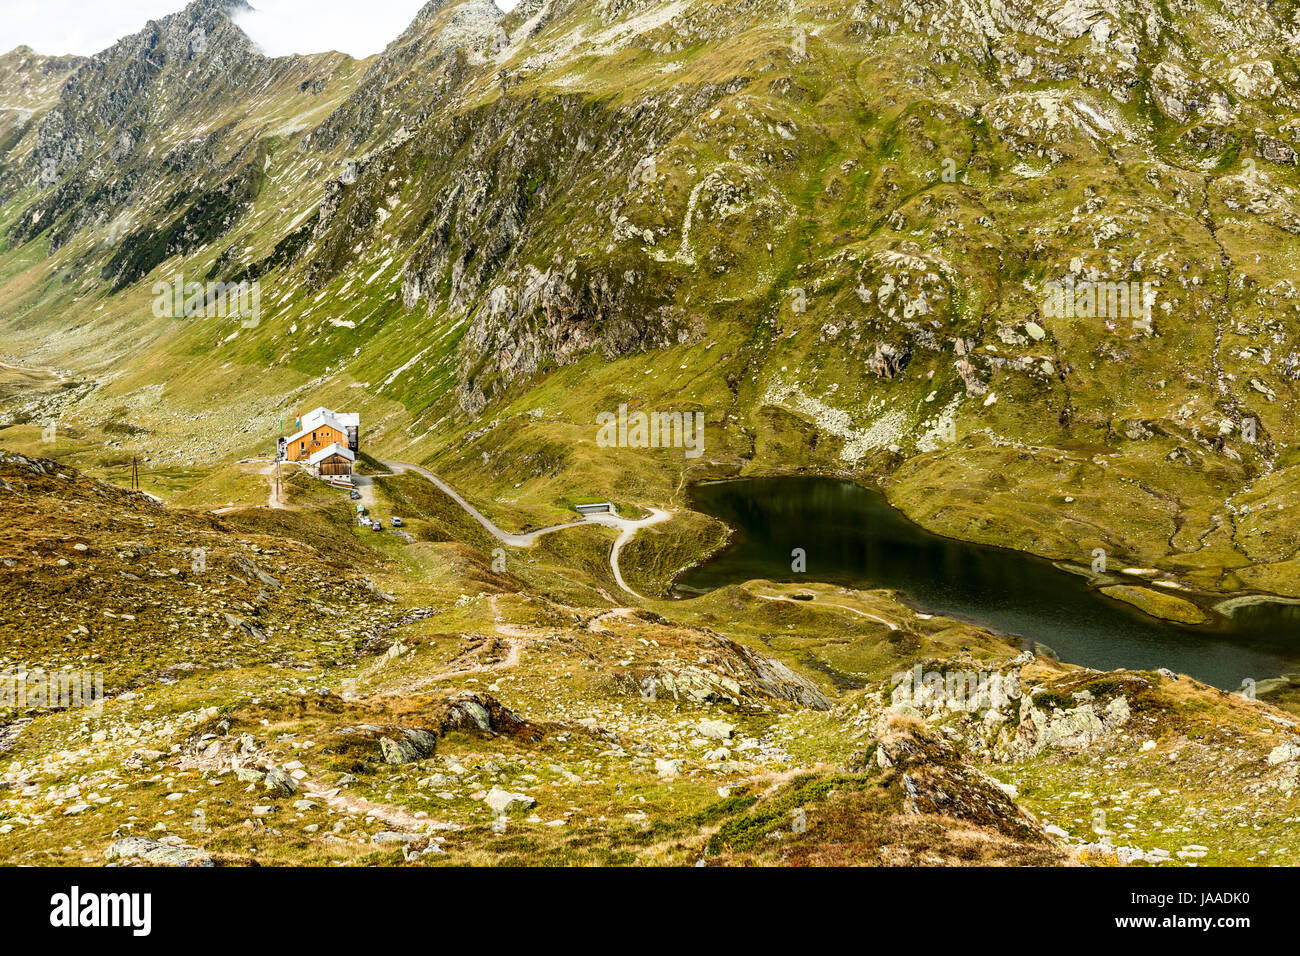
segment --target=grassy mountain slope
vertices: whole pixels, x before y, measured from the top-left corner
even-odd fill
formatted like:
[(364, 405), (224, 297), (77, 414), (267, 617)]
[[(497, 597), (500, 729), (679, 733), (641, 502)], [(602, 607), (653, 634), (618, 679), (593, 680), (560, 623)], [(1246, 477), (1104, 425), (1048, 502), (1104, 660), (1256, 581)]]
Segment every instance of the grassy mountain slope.
[[(1159, 566), (1195, 588), (1300, 593), (1287, 517), (1293, 494), (1297, 351), (1294, 295), (1295, 73), (1285, 44), (1296, 10), (1078, 2), (984, 6), (824, 3), (526, 3), (504, 17), (487, 1), (429, 4), (387, 52), (362, 64), (337, 56), (266, 60), (229, 21), (224, 1), (203, 0), (91, 59), (5, 153), (0, 325), (10, 360), (87, 374), (95, 386), (61, 415), (90, 434), (123, 417), (141, 430), (132, 444), (160, 463), (219, 462), (265, 446), (283, 410), (322, 403), (361, 409), (372, 445), (481, 484), (484, 496), (551, 513), (573, 492), (666, 503), (687, 475), (812, 468), (882, 481), (898, 506), (932, 529), (1075, 561), (1101, 546), (1126, 563)], [(594, 410), (645, 407), (706, 413), (706, 457), (594, 449)], [(263, 288), (261, 322), (250, 330), (223, 318), (155, 319), (152, 286), (181, 273), (189, 281), (258, 278)], [(1045, 317), (1047, 282), (1147, 282), (1157, 291), (1149, 329), (1125, 317)], [(35, 174), (46, 157), (59, 159), (59, 182), (44, 186)]]
[[(812, 586), (786, 602), (780, 585), (759, 580), (693, 602), (614, 608), (599, 593), (611, 585), (580, 565), (587, 528), (547, 549), (512, 556), (506, 572), (497, 571), (462, 511), (429, 500), (405, 536), (355, 528), (341, 502), (309, 480), (293, 481), (286, 510), (240, 507), (217, 516), (170, 509), (53, 460), (2, 454), (0, 480), (10, 532), (0, 546), (0, 597), (23, 614), (0, 619), (0, 660), (8, 692), (36, 693), (51, 674), (99, 671), (104, 695), (97, 708), (9, 702), (0, 716), (0, 857), (11, 864), (422, 865), (462, 864), (828, 865), (1294, 864), (1300, 846), (1293, 803), (1300, 769), (1295, 718), (1270, 706), (1161, 672), (1093, 672), (1035, 657), (978, 628), (909, 610), (891, 594)], [(1002, 677), (1015, 692), (994, 711), (963, 696), (964, 674)], [(407, 509), (418, 489), (405, 476), (377, 479), (379, 507)], [(895, 674), (916, 664), (939, 678), (901, 696)]]

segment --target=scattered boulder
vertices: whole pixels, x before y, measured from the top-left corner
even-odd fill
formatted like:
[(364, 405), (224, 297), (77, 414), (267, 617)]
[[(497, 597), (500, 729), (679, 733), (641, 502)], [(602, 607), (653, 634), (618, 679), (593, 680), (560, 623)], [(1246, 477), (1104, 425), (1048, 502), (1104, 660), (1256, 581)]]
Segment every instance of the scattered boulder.
[(272, 767), (266, 770), (262, 783), (266, 790), (277, 796), (290, 796), (297, 792), (298, 788), (297, 782), (291, 775), (280, 769)]
[(256, 563), (242, 555), (236, 555), (231, 559), (237, 570), (252, 581), (258, 582), (268, 587), (278, 588), (281, 586), (278, 580), (261, 570)]
[(170, 845), (153, 839), (137, 836), (132, 836), (118, 840), (107, 849), (105, 857), (109, 862), (122, 859), (140, 859), (155, 865), (182, 866), (213, 866), (211, 859), (204, 850)]
[(715, 720), (703, 720), (697, 726), (698, 733), (707, 738), (717, 740), (726, 740), (732, 737), (735, 729), (734, 725), (723, 721)]
[(490, 736), (522, 734), (535, 737), (537, 732), (526, 720), (490, 695), (466, 691), (446, 700), (438, 701), (434, 708), (434, 720), (438, 733), (444, 734), (453, 730), (485, 734)]
[(1300, 757), (1300, 742), (1290, 738), (1272, 749), (1267, 758), (1268, 764), (1273, 766), (1294, 761)]
[(534, 798), (524, 794), (514, 793), (495, 787), (485, 796), (485, 801), (496, 815), (504, 815), (515, 809), (531, 809), (536, 803)]
[(1104, 705), (1097, 701), (1084, 701), (1074, 707), (1041, 709), (1035, 704), (1034, 695), (1026, 695), (1022, 700), (1019, 726), (1016, 732), (1016, 749), (1021, 750), (1021, 756), (1030, 756), (1049, 748), (1072, 749), (1085, 749), (1095, 741), (1109, 734), (1129, 720), (1131, 713), (1126, 697), (1117, 696)]
[(372, 755), (376, 752), (388, 764), (404, 764), (428, 758), (436, 752), (437, 735), (427, 728), (398, 725), (361, 724), (341, 728), (334, 733), (327, 747), (327, 751), (337, 753), (350, 751), (363, 753), (368, 750)]
[(399, 728), (400, 733), (393, 737), (384, 736), (379, 741), (381, 753), (386, 763), (397, 765), (413, 762), (432, 755), (436, 748), (437, 737), (429, 731), (416, 728)]
[(707, 703), (741, 704), (744, 700), (764, 697), (788, 701), (811, 709), (830, 710), (831, 700), (811, 681), (798, 674), (784, 664), (719, 635), (712, 634), (716, 649), (707, 667), (696, 664), (657, 668), (652, 671), (626, 674), (623, 682), (626, 689), (639, 695)]
[(655, 769), (657, 774), (663, 778), (670, 778), (678, 776), (681, 771), (681, 760), (669, 759), (655, 758)]
[(260, 641), (265, 641), (267, 637), (264, 631), (260, 628), (235, 615), (225, 612), (223, 615), (226, 623), (229, 627), (242, 633), (247, 637)]

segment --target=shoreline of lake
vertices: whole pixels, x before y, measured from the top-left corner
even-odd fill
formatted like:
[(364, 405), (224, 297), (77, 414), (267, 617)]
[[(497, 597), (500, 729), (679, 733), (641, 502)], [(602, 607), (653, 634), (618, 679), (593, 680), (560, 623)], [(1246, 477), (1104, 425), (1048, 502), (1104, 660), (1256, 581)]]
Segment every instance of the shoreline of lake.
[[(780, 475), (709, 480), (692, 485), (688, 493), (691, 508), (726, 523), (732, 531), (725, 546), (675, 577), (670, 595), (681, 600), (746, 580), (761, 578), (792, 583), (802, 580), (897, 591), (910, 607), (977, 625), (1001, 635), (1054, 648), (1066, 661), (1100, 669), (1169, 667), (1224, 688), (1300, 670), (1300, 600), (1265, 594), (1232, 595), (1213, 602), (1214, 595), (1171, 588), (1170, 593), (1195, 602), (1210, 615), (1206, 624), (1180, 624), (1155, 617), (1099, 592), (1101, 584), (1151, 586), (1150, 576), (1102, 573), (1002, 547), (947, 538), (922, 528), (889, 503), (882, 492), (841, 477)], [(808, 553), (806, 572), (791, 571), (791, 551), (803, 545)]]

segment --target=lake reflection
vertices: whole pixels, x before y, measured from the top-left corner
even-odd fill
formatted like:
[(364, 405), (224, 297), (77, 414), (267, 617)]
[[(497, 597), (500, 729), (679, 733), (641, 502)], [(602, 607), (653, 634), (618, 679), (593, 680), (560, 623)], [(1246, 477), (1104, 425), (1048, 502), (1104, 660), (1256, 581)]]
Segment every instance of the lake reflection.
[[(1300, 670), (1300, 606), (1271, 604), (1242, 608), (1226, 624), (1194, 628), (1156, 620), (1097, 593), (1084, 578), (1018, 552), (934, 536), (906, 520), (879, 493), (847, 481), (826, 478), (780, 477), (705, 483), (692, 488), (693, 508), (721, 519), (737, 529), (730, 548), (678, 579), (674, 595), (686, 597), (758, 577), (782, 581), (816, 580), (862, 588), (894, 588), (924, 610), (960, 618), (1052, 647), (1063, 660), (1102, 669), (1169, 667), (1225, 689), (1238, 689), (1245, 677), (1258, 680)], [(792, 573), (792, 551), (799, 547), (807, 553), (807, 573)]]

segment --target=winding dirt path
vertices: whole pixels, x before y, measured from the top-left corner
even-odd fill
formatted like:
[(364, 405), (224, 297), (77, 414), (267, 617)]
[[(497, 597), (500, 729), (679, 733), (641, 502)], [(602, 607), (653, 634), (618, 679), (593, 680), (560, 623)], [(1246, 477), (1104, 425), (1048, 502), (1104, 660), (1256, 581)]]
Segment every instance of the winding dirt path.
[(658, 509), (651, 509), (651, 516), (637, 521), (632, 521), (615, 516), (593, 516), (594, 520), (603, 517), (611, 517), (612, 521), (597, 521), (597, 522), (620, 528), (621, 532), (610, 551), (610, 566), (616, 582), (622, 590), (641, 601), (646, 599), (634, 590), (624, 581), (619, 564), (619, 556), (622, 548), (632, 540), (638, 530), (667, 520), (671, 517), (671, 513)]
[(499, 528), (443, 480), (423, 467), (411, 463), (395, 461), (380, 461), (394, 473), (414, 472), (427, 479), (454, 501), (497, 540), (512, 547), (532, 547), (541, 536), (565, 529), (595, 524), (613, 528), (621, 532), (611, 548), (609, 560), (614, 579), (621, 589), (639, 600), (646, 599), (629, 587), (621, 574), (619, 555), (623, 547), (632, 540), (638, 530), (667, 520), (672, 516), (670, 512), (653, 508), (649, 517), (637, 520), (627, 519), (612, 513), (586, 515), (580, 520), (524, 533), (510, 533)]
[(302, 783), (306, 798), (321, 801), (333, 808), (349, 814), (370, 816), (397, 830), (412, 832), (423, 832), (436, 821), (426, 818), (417, 818), (401, 807), (375, 803), (363, 798), (349, 794), (339, 787), (330, 787), (317, 779), (305, 778)]
[[(427, 675), (399, 687), (380, 692), (378, 696), (406, 695), (426, 686), (446, 680), (516, 667), (519, 663), (522, 648), (538, 629), (518, 626), (507, 622), (498, 605), (499, 594), (492, 594), (489, 600), (493, 615), (493, 625), (496, 632), (503, 640), (507, 650), (505, 656), (501, 660), (491, 663), (475, 663)], [(387, 665), (391, 659), (386, 656), (380, 658), (376, 663), (362, 672), (366, 677)], [(481, 645), (456, 655), (449, 663), (453, 664), (461, 658), (480, 649)]]
[[(221, 515), (251, 507), (265, 507), (277, 510), (288, 510), (289, 506), (284, 494), (283, 482), (287, 474), (287, 467), (281, 469), (281, 482), (278, 495), (274, 477), (276, 464), (272, 462), (257, 470), (257, 474), (266, 477), (268, 481), (267, 501), (265, 506), (259, 505), (253, 506), (241, 504), (233, 504), (210, 510), (210, 514)], [(254, 463), (254, 459), (244, 459), (239, 464)]]
[(806, 606), (812, 606), (831, 607), (848, 611), (867, 618), (887, 626), (891, 630), (900, 630), (897, 625), (885, 619), (870, 613), (848, 606), (836, 603), (817, 600), (807, 601), (796, 600), (789, 597), (755, 593), (754, 596), (767, 600), (785, 602)]
[(287, 509), (288, 505), (285, 500), (283, 484), (285, 476), (285, 469), (281, 469), (279, 485), (275, 480), (276, 465), (272, 463), (262, 472), (270, 477), (267, 506), (272, 509)]

